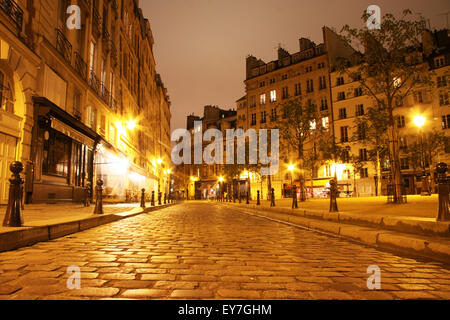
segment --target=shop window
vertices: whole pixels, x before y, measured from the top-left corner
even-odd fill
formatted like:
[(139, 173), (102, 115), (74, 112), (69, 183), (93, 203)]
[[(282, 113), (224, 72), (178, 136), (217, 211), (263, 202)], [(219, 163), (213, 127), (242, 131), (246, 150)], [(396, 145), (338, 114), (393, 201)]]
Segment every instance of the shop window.
[(61, 134), (54, 130), (50, 130), (48, 136), (44, 143), (43, 156), (43, 163), (42, 170), (44, 174), (64, 177), (68, 177), (69, 171), (69, 162), (71, 150), (71, 139), (62, 134)]

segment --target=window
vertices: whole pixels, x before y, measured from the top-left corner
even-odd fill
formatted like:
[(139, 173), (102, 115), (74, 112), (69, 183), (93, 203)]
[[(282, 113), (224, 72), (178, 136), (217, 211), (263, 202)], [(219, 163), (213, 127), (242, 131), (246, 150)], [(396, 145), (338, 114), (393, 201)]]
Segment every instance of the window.
[(368, 161), (367, 150), (368, 149), (359, 149), (359, 160), (362, 161)]
[(360, 171), (360, 178), (368, 178), (368, 168), (361, 168)]
[(437, 57), (439, 58), (435, 58), (434, 63), (436, 68), (437, 67), (441, 67), (445, 66), (445, 58), (443, 57)]
[(416, 91), (414, 94), (414, 102), (417, 103), (423, 103), (423, 96), (421, 91)]
[(77, 119), (81, 120), (81, 107), (80, 103), (81, 99), (81, 94), (76, 90), (74, 91), (73, 100), (73, 114)]
[(44, 141), (42, 170), (44, 174), (50, 175), (54, 175), (62, 177), (68, 177), (69, 173), (69, 157), (71, 149), (71, 139), (64, 135), (52, 129), (49, 129), (49, 135), (48, 139)]
[(282, 90), (282, 99), (285, 99), (289, 98), (288, 87), (283, 87)]
[(305, 73), (312, 72), (312, 66), (309, 66), (305, 68)]
[(251, 109), (252, 107), (256, 107), (256, 98), (255, 96), (251, 96), (250, 99), (250, 105)]
[(325, 89), (326, 87), (326, 78), (325, 76), (321, 76), (320, 78), (319, 76), (319, 90)]
[(3, 88), (4, 84), (4, 75), (0, 70), (0, 108), (3, 108), (3, 96), (4, 86)]
[(342, 77), (338, 77), (337, 80), (337, 86), (343, 85), (344, 83), (344, 78)]
[(357, 127), (358, 133), (357, 131), (358, 135), (358, 139), (360, 140), (362, 140), (366, 139), (366, 127), (364, 123), (360, 123), (359, 125), (358, 123), (358, 129)]
[(363, 104), (358, 104), (356, 107), (356, 116), (363, 116), (364, 114), (364, 108)]
[(259, 83), (261, 84), (258, 86), (263, 87), (265, 86), (265, 82), (263, 81)]
[(346, 109), (347, 108), (340, 108), (339, 111), (339, 119), (343, 119), (347, 118)]
[(261, 112), (261, 121), (262, 125), (264, 123), (266, 123), (266, 111), (262, 111), (264, 112)]
[(347, 163), (351, 162), (350, 161), (350, 155), (348, 150), (343, 150), (341, 156), (341, 158), (342, 162)]
[(442, 116), (442, 128), (445, 129), (449, 129), (450, 127), (450, 114)]
[(325, 97), (321, 99), (321, 105), (320, 110), (323, 111), (328, 110), (328, 105), (327, 98)]
[(272, 90), (270, 93), (270, 102), (276, 102), (277, 98), (276, 90)]
[(363, 91), (362, 88), (356, 88), (354, 91), (354, 96), (357, 97), (361, 96), (363, 95)]
[(281, 76), (282, 81), (283, 80), (287, 80), (288, 76), (289, 75), (285, 74)]
[(399, 140), (399, 148), (403, 150), (407, 149), (407, 141), (406, 137), (400, 137)]
[(274, 84), (275, 82), (275, 78), (271, 78), (273, 79), (270, 79), (270, 84)]
[(448, 86), (447, 85), (446, 80), (446, 76), (439, 76), (441, 77), (437, 77), (437, 87), (439, 88)]
[(407, 158), (401, 158), (400, 161), (400, 166), (402, 170), (406, 170), (410, 168), (409, 163), (409, 159)]
[[(89, 71), (90, 73), (94, 73), (95, 63), (96, 45), (92, 40), (90, 44), (89, 59)], [(126, 67), (125, 65), (125, 71), (124, 71), (126, 74)]]
[(404, 128), (405, 126), (405, 117), (402, 115), (398, 116), (397, 117), (397, 127), (400, 128)]
[(349, 141), (348, 136), (348, 127), (346, 126), (342, 126), (341, 129), (341, 142), (347, 142)]
[(252, 114), (251, 117), (251, 125), (256, 125), (256, 114)]
[(277, 121), (277, 111), (275, 108), (271, 110), (271, 121)]
[(265, 105), (266, 103), (266, 94), (261, 94), (260, 97), (260, 105)]
[(320, 69), (325, 68), (325, 64), (323, 61), (322, 63), (318, 63), (318, 69)]
[(301, 96), (301, 85), (302, 84), (299, 83), (295, 84), (295, 96)]
[(439, 94), (439, 100), (440, 106), (449, 105), (449, 97), (448, 93), (441, 93), (443, 94)]
[(329, 127), (329, 117), (327, 116), (328, 117), (323, 117), (322, 120), (322, 125), (324, 129), (328, 129)]
[(338, 101), (345, 100), (345, 92), (338, 92)]
[(314, 91), (313, 80), (311, 79), (312, 80), (307, 80), (307, 93), (313, 92)]

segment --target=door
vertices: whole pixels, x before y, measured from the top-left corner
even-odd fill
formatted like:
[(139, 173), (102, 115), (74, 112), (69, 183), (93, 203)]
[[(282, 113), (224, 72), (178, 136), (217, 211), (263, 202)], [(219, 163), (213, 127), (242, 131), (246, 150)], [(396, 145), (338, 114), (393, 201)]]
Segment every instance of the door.
[(15, 160), (17, 138), (1, 133), (0, 134), (0, 203), (5, 205), (8, 201), (9, 185), (9, 180), (12, 174), (9, 168), (10, 164)]

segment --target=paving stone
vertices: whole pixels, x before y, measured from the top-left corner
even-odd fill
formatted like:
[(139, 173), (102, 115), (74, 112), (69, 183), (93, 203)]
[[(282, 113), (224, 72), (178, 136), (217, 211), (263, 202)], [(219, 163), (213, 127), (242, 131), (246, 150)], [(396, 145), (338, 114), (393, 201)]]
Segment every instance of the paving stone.
[(135, 289), (131, 290), (127, 290), (125, 291), (120, 295), (126, 298), (146, 298), (150, 299), (157, 298), (162, 298), (168, 295), (169, 291), (168, 290), (148, 289)]
[(171, 298), (184, 299), (188, 299), (186, 300), (193, 299), (200, 299), (211, 298), (214, 296), (212, 291), (208, 290), (199, 290), (201, 289), (190, 290), (176, 289), (178, 290), (174, 290), (170, 296)]

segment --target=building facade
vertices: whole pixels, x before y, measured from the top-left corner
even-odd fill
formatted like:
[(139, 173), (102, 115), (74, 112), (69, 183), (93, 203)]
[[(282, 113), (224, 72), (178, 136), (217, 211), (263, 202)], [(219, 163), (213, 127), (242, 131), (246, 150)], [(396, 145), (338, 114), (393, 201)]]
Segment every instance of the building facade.
[[(0, 123), (0, 139), (4, 150), (0, 177), (1, 203), (6, 201), (8, 170), (9, 163), (15, 159), (25, 163), (25, 186), (26, 202), (77, 201), (83, 199), (85, 188), (100, 178), (104, 181), (104, 195), (112, 201), (136, 200), (139, 190), (144, 187), (149, 191), (169, 192), (170, 146), (170, 100), (160, 76), (156, 71), (153, 50), (154, 41), (149, 21), (143, 17), (138, 1), (95, 0), (61, 1), (42, 0), (38, 1), (0, 1), (0, 34), (1, 44), (0, 75), (2, 110), (4, 122)], [(69, 28), (68, 21), (79, 16), (79, 28)]]

